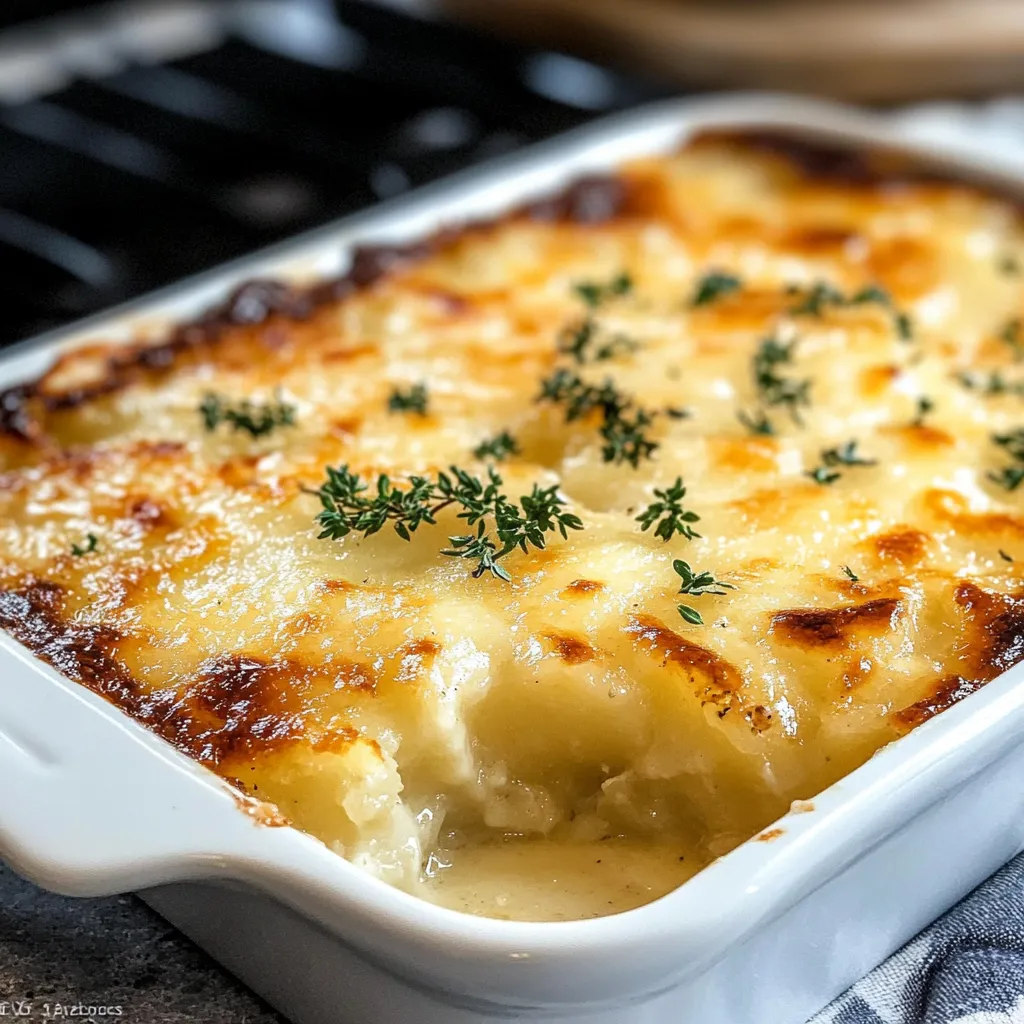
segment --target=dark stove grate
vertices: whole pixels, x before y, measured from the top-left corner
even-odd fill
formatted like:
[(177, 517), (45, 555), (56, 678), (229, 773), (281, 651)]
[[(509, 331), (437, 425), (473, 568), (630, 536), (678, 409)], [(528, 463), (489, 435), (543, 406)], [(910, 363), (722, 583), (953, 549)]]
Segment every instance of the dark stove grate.
[(314, 0), (255, 4), (184, 3), (162, 7), (91, 7), (68, 21), (35, 22), (0, 35), (0, 276), (5, 285), (0, 343), (7, 343), (90, 313), (486, 158), (583, 122), (595, 114), (655, 97), (658, 88), (557, 54), (531, 53), (453, 27), (359, 0), (339, 0), (334, 6)]

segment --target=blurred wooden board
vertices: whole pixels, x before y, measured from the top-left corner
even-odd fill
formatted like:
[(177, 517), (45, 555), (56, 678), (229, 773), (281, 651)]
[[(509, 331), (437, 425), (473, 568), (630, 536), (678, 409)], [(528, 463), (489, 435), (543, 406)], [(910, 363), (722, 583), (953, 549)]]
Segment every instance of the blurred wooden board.
[(692, 86), (785, 89), (866, 101), (894, 101), (927, 96), (980, 94), (1024, 87), (1024, 0), (762, 0), (704, 0), (440, 0), (448, 12), (468, 22), (536, 44), (557, 47)]

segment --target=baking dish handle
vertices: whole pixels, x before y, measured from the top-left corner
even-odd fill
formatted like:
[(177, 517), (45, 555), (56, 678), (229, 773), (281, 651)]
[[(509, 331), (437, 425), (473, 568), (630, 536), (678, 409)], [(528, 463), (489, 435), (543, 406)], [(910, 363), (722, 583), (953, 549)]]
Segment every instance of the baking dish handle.
[(241, 799), (213, 776), (181, 758), (137, 724), (117, 713), (98, 697), (36, 662), (21, 646), (0, 633), (0, 648), (11, 655), (0, 678), (0, 858), (21, 874), (45, 888), (70, 895), (91, 896), (123, 892), (175, 880), (217, 877), (226, 874), (227, 854), (253, 849), (254, 833), (272, 831), (230, 805)]

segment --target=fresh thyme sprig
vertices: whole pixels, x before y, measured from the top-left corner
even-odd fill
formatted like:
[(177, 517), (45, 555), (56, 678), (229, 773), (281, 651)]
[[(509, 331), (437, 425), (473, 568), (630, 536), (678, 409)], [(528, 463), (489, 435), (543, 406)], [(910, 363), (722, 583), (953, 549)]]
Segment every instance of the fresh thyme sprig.
[(810, 404), (810, 378), (800, 379), (781, 375), (777, 368), (792, 363), (795, 341), (784, 343), (771, 336), (762, 340), (753, 358), (752, 368), (755, 385), (762, 404), (768, 406), (786, 406), (795, 424), (802, 425), (799, 408)]
[(677, 533), (687, 539), (700, 538), (700, 534), (693, 530), (691, 524), (700, 520), (700, 516), (695, 512), (684, 509), (682, 502), (687, 490), (683, 483), (682, 477), (678, 477), (671, 487), (664, 490), (654, 489), (654, 495), (658, 500), (651, 503), (636, 519), (641, 525), (642, 531), (646, 531), (657, 522), (655, 535), (667, 542)]
[(388, 410), (393, 413), (400, 412), (410, 412), (424, 417), (428, 410), (428, 395), (426, 386), (422, 383), (417, 383), (405, 390), (395, 387), (388, 398)]
[(578, 322), (571, 324), (561, 331), (558, 338), (558, 351), (562, 354), (571, 356), (578, 364), (610, 360), (621, 354), (632, 352), (639, 348), (639, 343), (634, 339), (622, 333), (605, 335), (596, 320), (589, 316)]
[(480, 460), (491, 459), (501, 462), (508, 457), (519, 453), (519, 448), (517, 442), (507, 430), (479, 444), (473, 451), (474, 457)]
[(630, 293), (633, 288), (633, 281), (628, 272), (621, 272), (605, 283), (587, 281), (574, 284), (573, 289), (576, 295), (591, 309), (596, 309), (607, 301)]
[(633, 338), (621, 333), (607, 335), (593, 315), (603, 305), (613, 299), (631, 293), (634, 283), (628, 273), (622, 272), (606, 283), (594, 282), (581, 282), (574, 285), (573, 290), (588, 308), (588, 313), (580, 320), (567, 326), (560, 332), (557, 343), (559, 352), (572, 357), (579, 364), (609, 360), (621, 354), (634, 351), (640, 346)]
[(876, 464), (876, 460), (862, 458), (857, 452), (857, 440), (851, 440), (840, 446), (821, 451), (822, 465), (806, 473), (817, 483), (823, 485), (830, 485), (840, 478), (842, 474), (836, 467), (843, 466), (871, 466)]
[(740, 423), (752, 434), (756, 436), (773, 436), (775, 432), (773, 425), (762, 409), (753, 414), (748, 413), (744, 410), (739, 410), (736, 415)]
[(987, 477), (999, 486), (1008, 491), (1015, 491), (1024, 481), (1024, 428), (1019, 428), (1008, 433), (992, 435), (992, 441), (1003, 449), (1016, 464), (1004, 467), (997, 472), (990, 472)]
[(719, 299), (737, 291), (742, 287), (742, 280), (733, 274), (717, 271), (709, 271), (698, 281), (690, 305), (695, 308), (713, 303)]
[(842, 572), (853, 582), (859, 582), (859, 576), (855, 574), (848, 564), (842, 567)]
[(602, 422), (599, 432), (605, 443), (602, 448), (603, 461), (615, 464), (626, 462), (636, 469), (641, 459), (649, 458), (659, 445), (643, 431), (653, 423), (655, 413), (636, 406), (631, 398), (618, 391), (610, 378), (599, 385), (588, 384), (572, 371), (562, 368), (541, 382), (541, 392), (537, 400), (564, 405), (566, 422), (578, 420), (593, 410), (601, 410)]
[(1022, 324), (1020, 318), (1011, 318), (1004, 326), (999, 333), (999, 338), (1012, 350), (1014, 361), (1018, 362), (1024, 359), (1024, 337), (1022, 337)]
[(905, 342), (913, 338), (913, 326), (909, 315), (896, 309), (889, 293), (878, 285), (868, 285), (850, 295), (846, 295), (834, 286), (826, 282), (817, 282), (803, 294), (803, 299), (787, 311), (792, 316), (805, 316), (820, 317), (828, 306), (838, 308), (874, 304), (882, 306), (892, 315), (894, 328), (899, 338)]
[(927, 416), (931, 414), (935, 408), (935, 402), (928, 396), (922, 395), (917, 398), (915, 415), (911, 422), (911, 426), (916, 427), (922, 427)]
[(96, 535), (91, 532), (87, 534), (85, 545), (80, 545), (76, 543), (72, 543), (71, 548), (71, 554), (75, 557), (81, 557), (96, 551), (98, 547), (98, 539)]
[(557, 486), (542, 488), (535, 484), (530, 495), (522, 495), (517, 505), (502, 491), (503, 479), (490, 467), (486, 482), (452, 465), (449, 473), (439, 472), (435, 478), (412, 476), (404, 489), (382, 474), (378, 477), (375, 491), (346, 465), (339, 468), (327, 467), (327, 479), (316, 492), (323, 507), (315, 519), (321, 528), (319, 538), (340, 539), (354, 532), (369, 538), (390, 522), (400, 538), (408, 541), (421, 524), (436, 525), (436, 516), (451, 505), (459, 508), (458, 516), (471, 528), (471, 533), (449, 537), (451, 547), (440, 551), (444, 555), (477, 561), (472, 574), (476, 579), (486, 573), (509, 582), (511, 577), (498, 561), (516, 549), (545, 548), (546, 534), (556, 531), (566, 538), (569, 531), (584, 528), (579, 516), (564, 510), (565, 500), (559, 496)]
[(1011, 394), (1018, 395), (1024, 395), (1024, 381), (1008, 381), (998, 369), (987, 373), (976, 371), (965, 371), (958, 374), (956, 379), (966, 389), (980, 392), (984, 397), (991, 397)]
[[(682, 580), (678, 594), (696, 597), (708, 594), (722, 596), (729, 590), (737, 589), (731, 584), (720, 580), (707, 570), (696, 574), (688, 563), (678, 558), (673, 563), (673, 569)], [(689, 623), (696, 625), (703, 625), (703, 619), (700, 613), (690, 605), (678, 604), (677, 609), (682, 618)]]
[(279, 427), (291, 426), (296, 423), (296, 407), (283, 401), (279, 393), (275, 394), (275, 400), (265, 403), (258, 403), (246, 398), (234, 403), (214, 392), (207, 392), (198, 408), (206, 430), (212, 432), (223, 423), (228, 423), (234, 431), (244, 431), (254, 438), (262, 437)]

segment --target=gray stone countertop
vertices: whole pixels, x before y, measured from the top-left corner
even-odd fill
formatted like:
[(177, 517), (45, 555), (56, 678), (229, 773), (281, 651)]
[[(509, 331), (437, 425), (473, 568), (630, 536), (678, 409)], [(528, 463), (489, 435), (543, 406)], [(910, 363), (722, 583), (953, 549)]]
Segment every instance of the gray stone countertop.
[[(120, 1016), (95, 1017), (119, 1024), (285, 1024), (283, 1019), (133, 895), (83, 901), (57, 896), (28, 884), (0, 864), (0, 1024), (21, 1020), (33, 1024), (50, 1019), (89, 1024), (90, 1017), (54, 1015), (55, 1006), (122, 1007)], [(16, 1018), (11, 1003), (33, 1004), (30, 1014)]]

